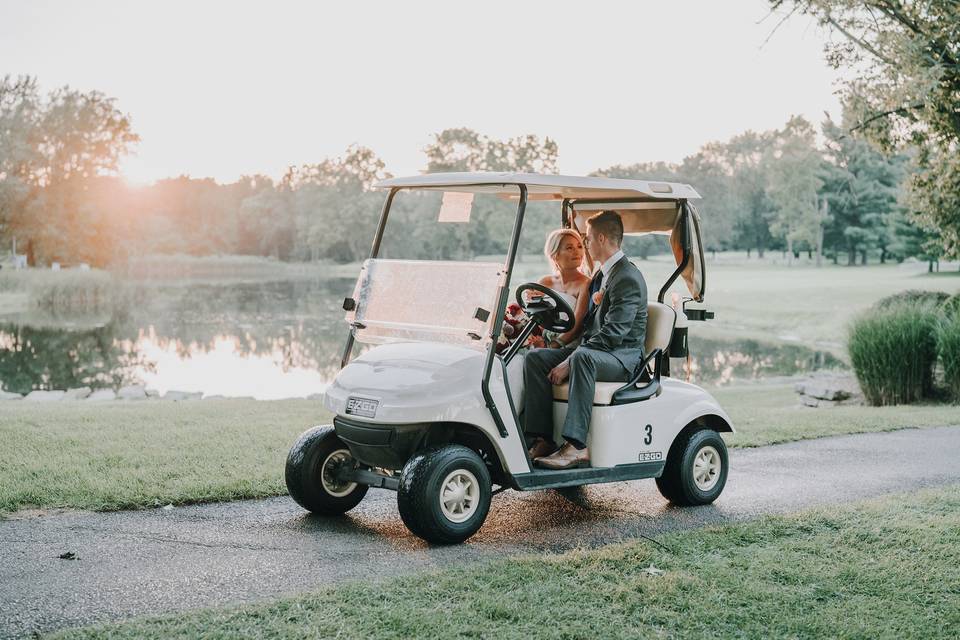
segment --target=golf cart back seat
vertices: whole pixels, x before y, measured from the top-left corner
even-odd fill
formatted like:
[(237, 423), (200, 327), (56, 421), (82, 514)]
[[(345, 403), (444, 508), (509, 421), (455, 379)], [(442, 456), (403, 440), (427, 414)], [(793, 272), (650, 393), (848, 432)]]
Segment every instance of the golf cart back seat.
[[(671, 307), (661, 303), (649, 301), (644, 351), (648, 359), (657, 350), (666, 353), (672, 337), (676, 318), (676, 311)], [(596, 382), (593, 405), (612, 405), (615, 392), (624, 387), (624, 382)], [(568, 401), (569, 383), (553, 386), (553, 394), (554, 400)], [(636, 399), (646, 399), (651, 394)]]

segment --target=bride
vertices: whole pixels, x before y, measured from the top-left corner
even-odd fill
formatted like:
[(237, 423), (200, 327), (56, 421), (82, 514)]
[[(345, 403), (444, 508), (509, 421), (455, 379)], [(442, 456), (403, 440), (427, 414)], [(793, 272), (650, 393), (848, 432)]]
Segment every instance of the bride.
[(556, 291), (571, 307), (575, 313), (575, 325), (570, 331), (560, 334), (544, 332), (544, 346), (554, 348), (574, 346), (582, 330), (582, 323), (588, 308), (589, 289), (591, 278), (587, 274), (592, 272), (592, 260), (583, 247), (581, 235), (577, 230), (576, 223), (572, 220), (572, 228), (557, 229), (551, 232), (546, 239), (544, 251), (549, 263), (554, 267), (554, 273), (540, 278), (539, 283)]

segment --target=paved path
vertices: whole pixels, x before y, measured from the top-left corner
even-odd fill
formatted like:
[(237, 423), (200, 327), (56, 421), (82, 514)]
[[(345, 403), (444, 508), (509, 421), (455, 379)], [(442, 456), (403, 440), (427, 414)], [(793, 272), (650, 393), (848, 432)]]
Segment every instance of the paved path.
[[(105, 620), (273, 598), (348, 579), (371, 579), (530, 552), (563, 550), (578, 546), (592, 546), (706, 524), (747, 519), (761, 514), (789, 512), (812, 506), (842, 503), (879, 495), (960, 482), (956, 454), (960, 449), (960, 428), (951, 427), (830, 438), (731, 452), (731, 471), (724, 494), (713, 506), (682, 509), (667, 505), (651, 480), (596, 486), (570, 492), (503, 493), (495, 496), (489, 518), (479, 534), (462, 546), (430, 548), (409, 533), (400, 522), (393, 492), (372, 490), (358, 508), (341, 518), (327, 519), (309, 516), (288, 498), (109, 514), (72, 512), (29, 519), (0, 521), (0, 637), (13, 637)], [(68, 550), (78, 554), (79, 560), (62, 560), (57, 557)]]

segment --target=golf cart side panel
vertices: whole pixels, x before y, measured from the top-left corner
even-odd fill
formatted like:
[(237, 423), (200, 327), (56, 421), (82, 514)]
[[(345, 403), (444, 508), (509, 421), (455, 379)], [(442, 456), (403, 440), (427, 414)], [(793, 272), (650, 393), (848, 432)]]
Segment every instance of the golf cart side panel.
[(714, 431), (735, 433), (733, 421), (713, 396), (698, 386), (675, 379), (670, 378), (661, 381), (666, 389), (668, 384), (673, 388), (684, 388), (692, 390), (691, 398), (696, 397), (696, 400), (689, 403), (680, 411), (676, 412), (675, 419), (677, 424), (685, 426), (701, 418), (712, 418), (705, 421)]
[[(650, 399), (623, 405), (595, 405), (592, 411), (587, 443), (593, 467), (609, 467), (664, 461), (676, 437), (688, 424), (703, 416), (717, 416), (730, 425), (729, 417), (709, 394), (698, 387), (680, 381), (664, 378), (662, 382), (662, 393)], [(554, 425), (562, 425), (569, 405), (564, 401), (554, 401)]]
[[(508, 422), (508, 438), (501, 437), (480, 390), (485, 354), (480, 351), (448, 344), (408, 342), (379, 345), (360, 355), (341, 370), (326, 391), (323, 405), (338, 417), (338, 431), (354, 427), (354, 435), (361, 433), (368, 437), (372, 446), (378, 443), (377, 429), (395, 432), (394, 438), (414, 437), (411, 431), (438, 423), (457, 423), (472, 425), (485, 434), (496, 450), (504, 467), (514, 474), (530, 470), (511, 410), (502, 412), (503, 419)], [(502, 366), (492, 370), (490, 390), (498, 407), (510, 408), (520, 398), (518, 393), (508, 399)], [(368, 402), (358, 414), (355, 407), (357, 399)], [(389, 466), (384, 459), (377, 459), (377, 466)], [(392, 444), (384, 441), (380, 446)], [(352, 436), (345, 434), (346, 441)]]

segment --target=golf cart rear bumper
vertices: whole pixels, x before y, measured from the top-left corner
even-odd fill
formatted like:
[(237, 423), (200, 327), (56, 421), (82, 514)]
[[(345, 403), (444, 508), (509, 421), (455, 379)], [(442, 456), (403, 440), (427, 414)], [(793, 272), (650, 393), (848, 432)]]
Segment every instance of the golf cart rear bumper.
[(352, 456), (361, 463), (374, 467), (389, 469), (401, 469), (418, 446), (428, 430), (428, 425), (423, 423), (403, 424), (381, 424), (365, 422), (337, 416), (333, 421), (337, 436), (349, 447)]

